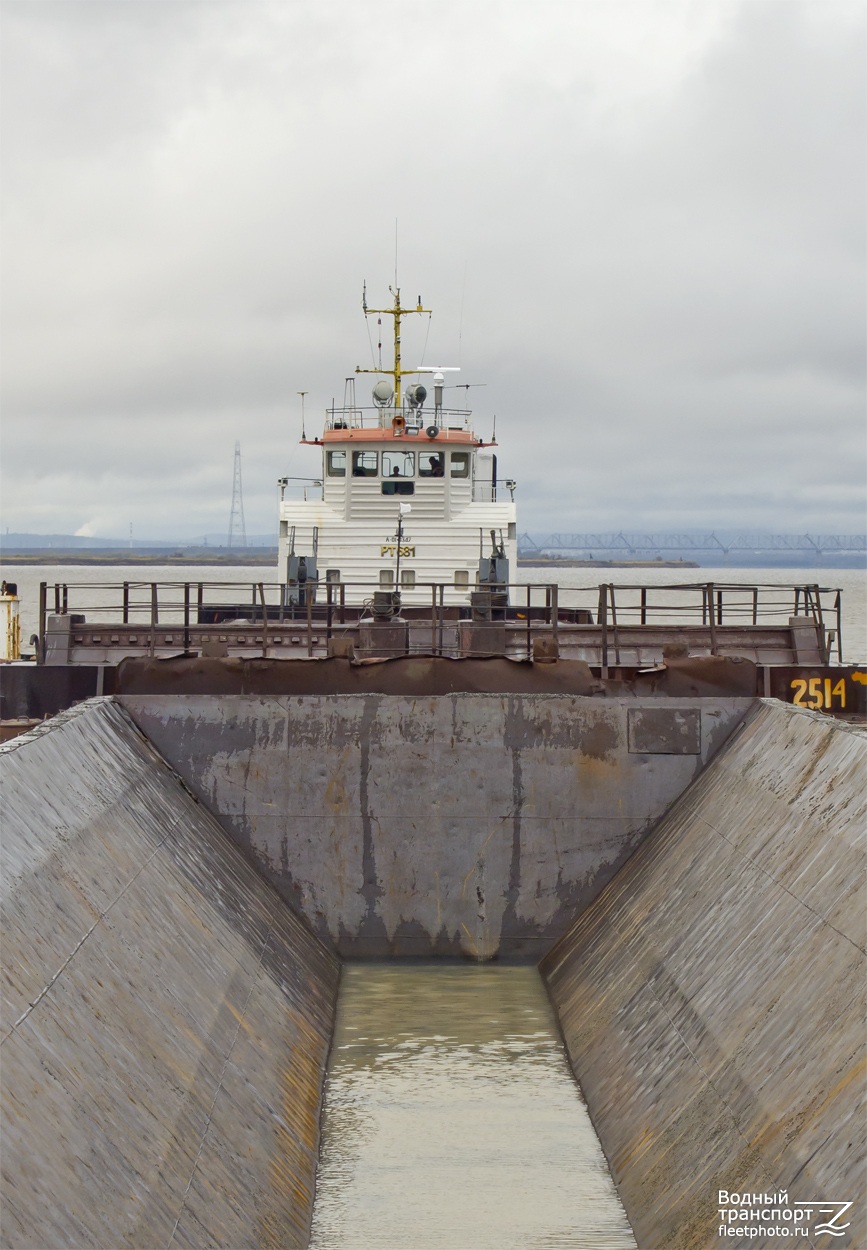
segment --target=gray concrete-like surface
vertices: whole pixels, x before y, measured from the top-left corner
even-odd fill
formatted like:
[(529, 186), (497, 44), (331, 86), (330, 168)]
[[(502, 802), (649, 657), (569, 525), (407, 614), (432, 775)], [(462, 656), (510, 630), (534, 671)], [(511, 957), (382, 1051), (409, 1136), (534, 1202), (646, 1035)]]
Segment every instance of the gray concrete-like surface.
[[(865, 1154), (865, 735), (841, 723), (776, 703), (735, 699), (591, 699), (569, 695), (364, 696), (134, 696), (89, 702), (0, 748), (4, 804), (2, 854), (2, 1245), (10, 1247), (294, 1247), (308, 1244), (324, 1069), (332, 1028), (339, 963), (293, 912), (300, 911), (331, 945), (351, 954), (535, 955), (566, 932), (542, 963), (569, 1053), (641, 1250), (696, 1250), (721, 1244), (718, 1193), (787, 1192), (793, 1202), (852, 1203), (844, 1237), (810, 1233), (798, 1245), (867, 1246), (863, 1181)], [(284, 900), (257, 874), (248, 857), (282, 890)], [(751, 1245), (780, 1244), (763, 1232)]]
[(337, 961), (259, 877), (116, 704), (94, 700), (0, 749), (4, 808), (2, 848), (2, 1245), (8, 1247), (303, 1247), (308, 1241), (318, 1144), (318, 1120), (338, 975)]
[[(695, 1250), (734, 1242), (734, 1235), (720, 1236), (719, 1194), (787, 1193), (791, 1202), (813, 1203), (809, 1236), (794, 1239), (804, 1245), (867, 1246), (864, 1182), (867, 1128), (865, 1109), (865, 853), (867, 737), (838, 722), (774, 702), (758, 703), (716, 758), (542, 963), (571, 1057), (641, 1250)], [(761, 1231), (748, 1244), (761, 1247), (779, 1245), (793, 1215), (769, 1227), (749, 1206), (740, 1227)], [(820, 1206), (848, 1203), (843, 1234), (815, 1232)]]
[(356, 958), (459, 956), (537, 961), (595, 896), (740, 721), (752, 701), (744, 698), (595, 698), (557, 694), (409, 696), (371, 694), (288, 696), (125, 695), (120, 698), (137, 724), (292, 906), (340, 955)]

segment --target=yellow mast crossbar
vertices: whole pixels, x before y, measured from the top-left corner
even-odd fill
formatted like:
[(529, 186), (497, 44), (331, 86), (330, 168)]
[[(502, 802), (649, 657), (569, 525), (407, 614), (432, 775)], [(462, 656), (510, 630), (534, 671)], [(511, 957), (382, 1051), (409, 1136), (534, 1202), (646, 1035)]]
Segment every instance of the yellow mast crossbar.
[(355, 373), (377, 373), (394, 377), (395, 407), (401, 407), (401, 378), (416, 372), (418, 370), (401, 370), (401, 353), (400, 320), (402, 316), (413, 314), (430, 313), (430, 310), (423, 308), (420, 297), (416, 308), (403, 308), (400, 303), (400, 288), (388, 287), (394, 296), (394, 307), (387, 309), (369, 309), (366, 303), (366, 287), (363, 297), (363, 309), (366, 316), (373, 314), (384, 314), (394, 316), (394, 365), (392, 369), (369, 369), (356, 367)]

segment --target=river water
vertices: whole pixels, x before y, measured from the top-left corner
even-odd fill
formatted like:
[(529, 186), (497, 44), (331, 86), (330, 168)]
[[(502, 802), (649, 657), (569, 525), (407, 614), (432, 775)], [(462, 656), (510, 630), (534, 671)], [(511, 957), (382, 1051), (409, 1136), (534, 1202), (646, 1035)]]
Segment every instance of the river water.
[(348, 965), (344, 966), (326, 1093), (311, 1250), (553, 1250), (565, 1247), (626, 1250), (636, 1244), (572, 1073), (544, 985), (534, 968), (488, 965)]
[[(842, 591), (843, 659), (850, 663), (867, 662), (867, 573), (864, 569), (716, 568), (677, 569), (653, 567), (605, 569), (535, 567), (524, 565), (515, 570), (516, 581), (522, 584), (559, 583), (560, 601), (563, 606), (585, 606), (595, 610), (597, 586), (602, 579), (620, 585), (644, 585), (652, 587), (699, 583), (787, 586), (817, 584)], [(209, 602), (252, 602), (254, 582), (274, 580), (275, 570), (269, 567), (231, 566), (136, 566), (61, 565), (0, 565), (1, 578), (17, 583), (21, 602), (21, 626), (22, 648), (26, 653), (30, 636), (38, 631), (39, 582), (76, 584), (94, 588), (75, 592), (70, 598), (70, 610), (76, 610), (79, 603), (85, 602), (88, 619), (94, 619), (92, 610), (98, 603), (119, 603), (119, 592), (105, 589), (127, 581), (140, 584), (139, 600), (149, 603), (147, 583), (204, 582), (214, 584), (231, 583), (227, 590), (208, 589), (206, 597)]]

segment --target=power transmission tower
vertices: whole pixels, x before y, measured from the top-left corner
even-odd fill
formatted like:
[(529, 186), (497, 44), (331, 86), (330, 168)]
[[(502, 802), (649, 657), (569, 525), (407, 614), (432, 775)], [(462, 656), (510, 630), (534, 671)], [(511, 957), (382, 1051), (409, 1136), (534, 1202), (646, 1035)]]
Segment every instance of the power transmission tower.
[(236, 442), (234, 456), (234, 473), (232, 498), (227, 547), (246, 547), (247, 543), (244, 517), (242, 487), (240, 442)]

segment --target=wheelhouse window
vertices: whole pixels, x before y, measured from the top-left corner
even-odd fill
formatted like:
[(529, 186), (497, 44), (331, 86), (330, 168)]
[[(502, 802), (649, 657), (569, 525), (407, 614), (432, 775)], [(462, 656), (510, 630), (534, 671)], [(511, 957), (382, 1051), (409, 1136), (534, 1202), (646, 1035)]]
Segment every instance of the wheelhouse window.
[(382, 474), (383, 478), (397, 477), (402, 478), (410, 478), (414, 476), (415, 470), (415, 452), (401, 449), (382, 451)]
[(394, 584), (394, 571), (390, 569), (381, 569), (379, 572), (379, 583), (381, 588), (391, 588)]
[(469, 571), (464, 569), (465, 570), (455, 570), (454, 577), (454, 585), (457, 587), (469, 587)]
[(415, 586), (415, 570), (405, 568), (401, 570), (401, 586), (405, 588), (411, 588)]
[(414, 491), (414, 483), (412, 479), (415, 472), (415, 452), (400, 448), (383, 451), (382, 456), (382, 479), (381, 494), (386, 495), (412, 495)]
[(374, 451), (357, 451), (352, 453), (352, 475), (355, 477), (373, 477), (377, 475), (378, 469), (378, 452)]
[(327, 452), (326, 467), (327, 476), (332, 477), (346, 477), (346, 451), (339, 451), (331, 450)]
[(419, 459), (419, 476), (427, 478), (444, 476), (444, 453), (430, 452), (420, 452)]
[(453, 478), (468, 478), (470, 470), (470, 455), (466, 452), (452, 452), (450, 459), (450, 476)]

